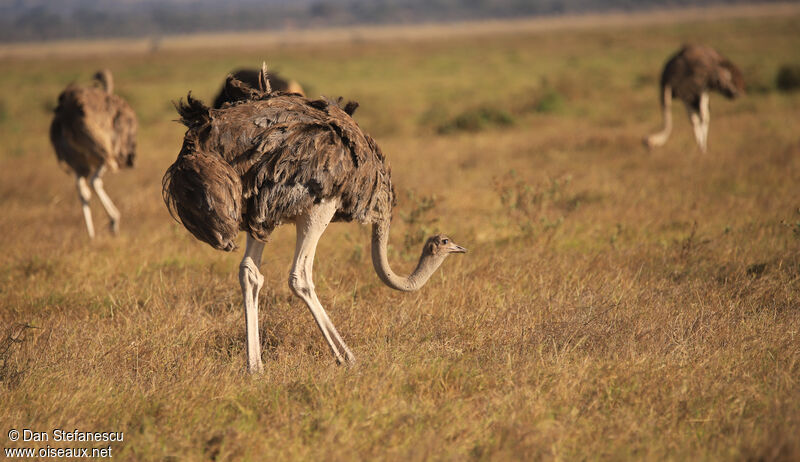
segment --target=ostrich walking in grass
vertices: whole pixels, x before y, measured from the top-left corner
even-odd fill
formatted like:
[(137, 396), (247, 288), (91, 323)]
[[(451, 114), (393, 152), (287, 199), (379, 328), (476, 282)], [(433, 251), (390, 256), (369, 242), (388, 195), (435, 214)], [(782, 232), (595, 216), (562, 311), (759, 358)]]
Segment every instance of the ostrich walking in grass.
[(677, 98), (683, 101), (687, 109), (690, 121), (693, 127), (695, 139), (702, 152), (706, 152), (710, 117), (709, 102), (709, 91), (715, 90), (732, 99), (744, 92), (744, 81), (740, 70), (731, 62), (710, 47), (697, 45), (686, 45), (678, 53), (669, 59), (662, 72), (660, 90), (664, 126), (660, 132), (648, 136), (644, 141), (649, 148), (663, 145), (670, 136), (672, 129), (671, 100)]
[(102, 176), (108, 170), (114, 171), (121, 167), (132, 167), (135, 155), (137, 122), (135, 114), (127, 102), (113, 92), (113, 83), (111, 71), (101, 70), (94, 76), (97, 86), (83, 87), (71, 84), (60, 94), (50, 130), (50, 138), (58, 159), (75, 174), (78, 193), (89, 236), (93, 238), (95, 234), (89, 203), (91, 195), (90, 186), (96, 193), (109, 217), (112, 231), (116, 234), (119, 230), (120, 213), (104, 190)]
[(397, 276), (386, 259), (392, 209), (395, 200), (388, 163), (372, 138), (363, 133), (351, 116), (358, 104), (350, 102), (342, 110), (336, 101), (311, 100), (298, 95), (271, 91), (262, 68), (258, 88), (251, 88), (229, 76), (227, 91), (234, 101), (221, 109), (211, 109), (189, 95), (177, 108), (183, 123), (188, 127), (178, 159), (167, 171), (163, 180), (163, 196), (169, 209), (195, 237), (218, 249), (229, 251), (235, 248), (234, 239), (240, 229), (247, 233), (246, 247), (239, 271), (246, 322), (248, 372), (262, 371), (257, 312), (258, 294), (265, 280), (259, 270), (264, 243), (275, 228), (284, 223), (294, 223), (297, 235), (295, 255), (289, 279), (289, 287), (308, 307), (338, 363), (354, 361), (354, 356), (335, 328), (315, 293), (312, 270), (317, 243), (331, 221), (355, 221), (372, 224), (372, 261), (378, 276), (389, 287), (403, 291), (420, 289), (449, 254), (467, 252), (444, 235), (432, 236), (425, 244), (417, 267), (409, 277)]
[[(305, 96), (303, 89), (297, 81), (293, 80), (286, 80), (280, 77), (275, 72), (270, 72), (268, 79), (271, 89), (275, 91), (290, 93), (296, 93), (302, 96)], [(257, 88), (259, 84), (259, 80), (260, 71), (257, 69), (241, 69), (230, 73), (235, 79), (253, 88)], [(224, 84), (214, 100), (213, 107), (217, 109), (221, 108), (225, 103), (233, 101), (236, 95), (227, 95), (227, 84)]]

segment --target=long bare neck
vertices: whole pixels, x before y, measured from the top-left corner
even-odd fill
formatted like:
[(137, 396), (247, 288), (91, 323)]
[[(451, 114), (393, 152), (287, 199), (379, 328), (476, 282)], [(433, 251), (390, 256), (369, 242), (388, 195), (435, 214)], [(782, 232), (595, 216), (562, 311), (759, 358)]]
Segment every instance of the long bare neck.
[(408, 277), (402, 277), (393, 272), (388, 261), (387, 251), (389, 236), (389, 221), (388, 219), (380, 223), (374, 223), (372, 229), (372, 258), (374, 269), (382, 281), (391, 288), (402, 291), (415, 291), (422, 287), (441, 264), (443, 259), (423, 254), (420, 259), (416, 268)]
[(664, 145), (671, 133), (672, 129), (672, 116), (671, 112), (672, 96), (672, 90), (671, 86), (667, 84), (662, 87), (661, 102), (663, 125), (662, 130), (649, 136), (646, 141), (648, 146), (652, 147)]
[(105, 91), (109, 95), (113, 93), (113, 78), (110, 72), (106, 71), (101, 71), (97, 77), (97, 80), (100, 82), (101, 86)]
[(671, 111), (672, 97), (672, 88), (670, 85), (666, 85), (662, 88), (661, 101), (662, 111), (664, 126), (664, 131), (670, 131), (672, 128), (672, 115)]

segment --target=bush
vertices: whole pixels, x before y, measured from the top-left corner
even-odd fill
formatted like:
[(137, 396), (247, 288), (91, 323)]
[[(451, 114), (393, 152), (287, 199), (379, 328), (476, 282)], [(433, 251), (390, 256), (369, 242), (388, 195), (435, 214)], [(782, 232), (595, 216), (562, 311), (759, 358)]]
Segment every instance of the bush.
[(551, 88), (547, 88), (536, 103), (534, 108), (536, 112), (543, 113), (557, 113), (562, 111), (564, 107), (564, 98), (559, 92)]
[(494, 187), (499, 196), (503, 207), (510, 220), (518, 226), (523, 235), (533, 236), (557, 229), (562, 223), (566, 214), (575, 209), (578, 205), (573, 194), (568, 191), (572, 178), (569, 174), (558, 178), (549, 177), (537, 184), (529, 182), (519, 177), (516, 172), (512, 170), (503, 177), (494, 179)]
[(475, 108), (466, 110), (454, 118), (444, 122), (437, 127), (437, 133), (444, 134), (460, 131), (475, 132), (494, 127), (500, 127), (512, 125), (515, 122), (513, 116), (505, 110), (485, 105)]
[(794, 91), (800, 89), (800, 65), (794, 64), (790, 65), (783, 65), (778, 71), (776, 78), (776, 85), (779, 90), (784, 91)]

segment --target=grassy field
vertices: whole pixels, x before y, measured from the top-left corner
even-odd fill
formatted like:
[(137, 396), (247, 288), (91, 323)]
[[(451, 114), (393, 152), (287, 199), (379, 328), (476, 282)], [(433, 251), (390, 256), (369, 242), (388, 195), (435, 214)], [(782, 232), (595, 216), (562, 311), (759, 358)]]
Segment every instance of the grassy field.
[[(800, 93), (779, 93), (773, 80), (780, 65), (798, 61), (800, 11), (780, 16), (553, 29), (398, 40), (359, 40), (260, 47), (256, 42), (229, 49), (186, 48), (142, 53), (5, 57), (0, 62), (0, 362), (0, 447), (72, 447), (71, 443), (8, 441), (8, 429), (124, 431), (124, 442), (111, 444), (114, 458), (128, 460), (376, 460), (581, 460), (799, 460), (800, 451)], [(170, 217), (161, 199), (161, 176), (178, 154), (183, 134), (171, 102), (192, 93), (208, 101), (231, 69), (262, 62), (303, 83), (310, 95), (344, 96), (362, 103), (354, 118), (378, 141), (391, 162), (397, 197), (390, 256), (398, 270), (412, 270), (423, 235), (442, 230), (471, 252), (450, 258), (421, 292), (395, 293), (381, 284), (370, 266), (368, 227), (334, 224), (322, 239), (315, 268), (317, 291), (335, 324), (360, 361), (356, 367), (337, 367), (307, 309), (287, 289), (295, 230), (282, 227), (265, 249), (260, 313), (265, 372), (257, 377), (245, 374), (244, 323), (237, 275), (241, 252), (224, 254), (196, 241)], [(86, 82), (103, 65), (114, 70), (118, 91), (132, 104), (140, 119), (138, 165), (106, 178), (107, 190), (122, 212), (121, 235), (112, 237), (98, 201), (92, 202), (98, 239), (88, 242), (72, 178), (58, 168), (46, 134), (57, 93), (71, 80)], [(660, 126), (656, 83), (666, 57), (688, 40), (713, 45), (744, 69), (749, 95), (732, 102), (714, 94), (708, 155), (699, 154), (682, 108), (675, 107), (675, 134), (665, 147), (648, 153), (640, 138)], [(101, 443), (75, 443), (80, 447), (106, 447)], [(18, 322), (34, 326), (19, 335)]]

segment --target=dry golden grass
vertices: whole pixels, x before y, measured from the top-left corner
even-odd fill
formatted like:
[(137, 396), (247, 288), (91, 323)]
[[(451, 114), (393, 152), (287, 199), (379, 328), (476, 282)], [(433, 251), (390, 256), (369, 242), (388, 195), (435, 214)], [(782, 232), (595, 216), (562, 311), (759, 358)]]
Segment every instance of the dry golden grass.
[[(800, 94), (778, 94), (772, 80), (779, 66), (797, 60), (799, 15), (690, 22), (541, 31), (419, 40), (414, 44), (371, 41), (207, 51), (164, 51), (152, 54), (4, 58), (0, 75), (0, 210), (0, 329), (17, 340), (0, 344), (0, 439), (4, 447), (40, 447), (48, 443), (10, 443), (5, 436), (8, 429), (123, 431), (125, 442), (112, 444), (114, 457), (129, 460), (487, 459), (788, 460), (800, 458), (800, 214), (800, 112)], [(445, 231), (471, 252), (451, 258), (421, 292), (402, 295), (382, 286), (369, 262), (369, 229), (353, 224), (334, 224), (322, 239), (315, 268), (317, 290), (331, 317), (359, 359), (357, 368), (337, 368), (305, 307), (291, 295), (286, 283), (294, 245), (294, 230), (282, 228), (266, 248), (260, 317), (266, 373), (252, 378), (244, 373), (244, 327), (237, 276), (240, 253), (223, 254), (199, 243), (170, 218), (160, 198), (160, 177), (177, 154), (183, 134), (170, 103), (190, 90), (208, 100), (230, 69), (263, 61), (303, 83), (311, 94), (344, 95), (362, 103), (355, 119), (377, 138), (392, 165), (399, 201), (393, 228), (393, 262), (408, 271), (416, 258), (420, 231)], [(114, 239), (103, 228), (102, 208), (93, 203), (98, 239), (88, 243), (71, 178), (58, 169), (46, 135), (55, 96), (72, 79), (84, 81), (101, 65), (114, 69), (119, 90), (138, 112), (141, 124), (138, 167), (106, 178), (107, 190), (122, 212), (122, 234)], [(732, 102), (713, 96), (709, 154), (701, 155), (694, 146), (689, 126), (676, 107), (676, 131), (666, 147), (647, 153), (640, 137), (659, 126), (656, 83), (662, 62), (685, 40), (709, 43), (741, 65), (752, 88), (748, 97)], [(508, 113), (513, 124), (438, 136), (436, 127), (464, 115), (479, 117), (482, 106)]]

